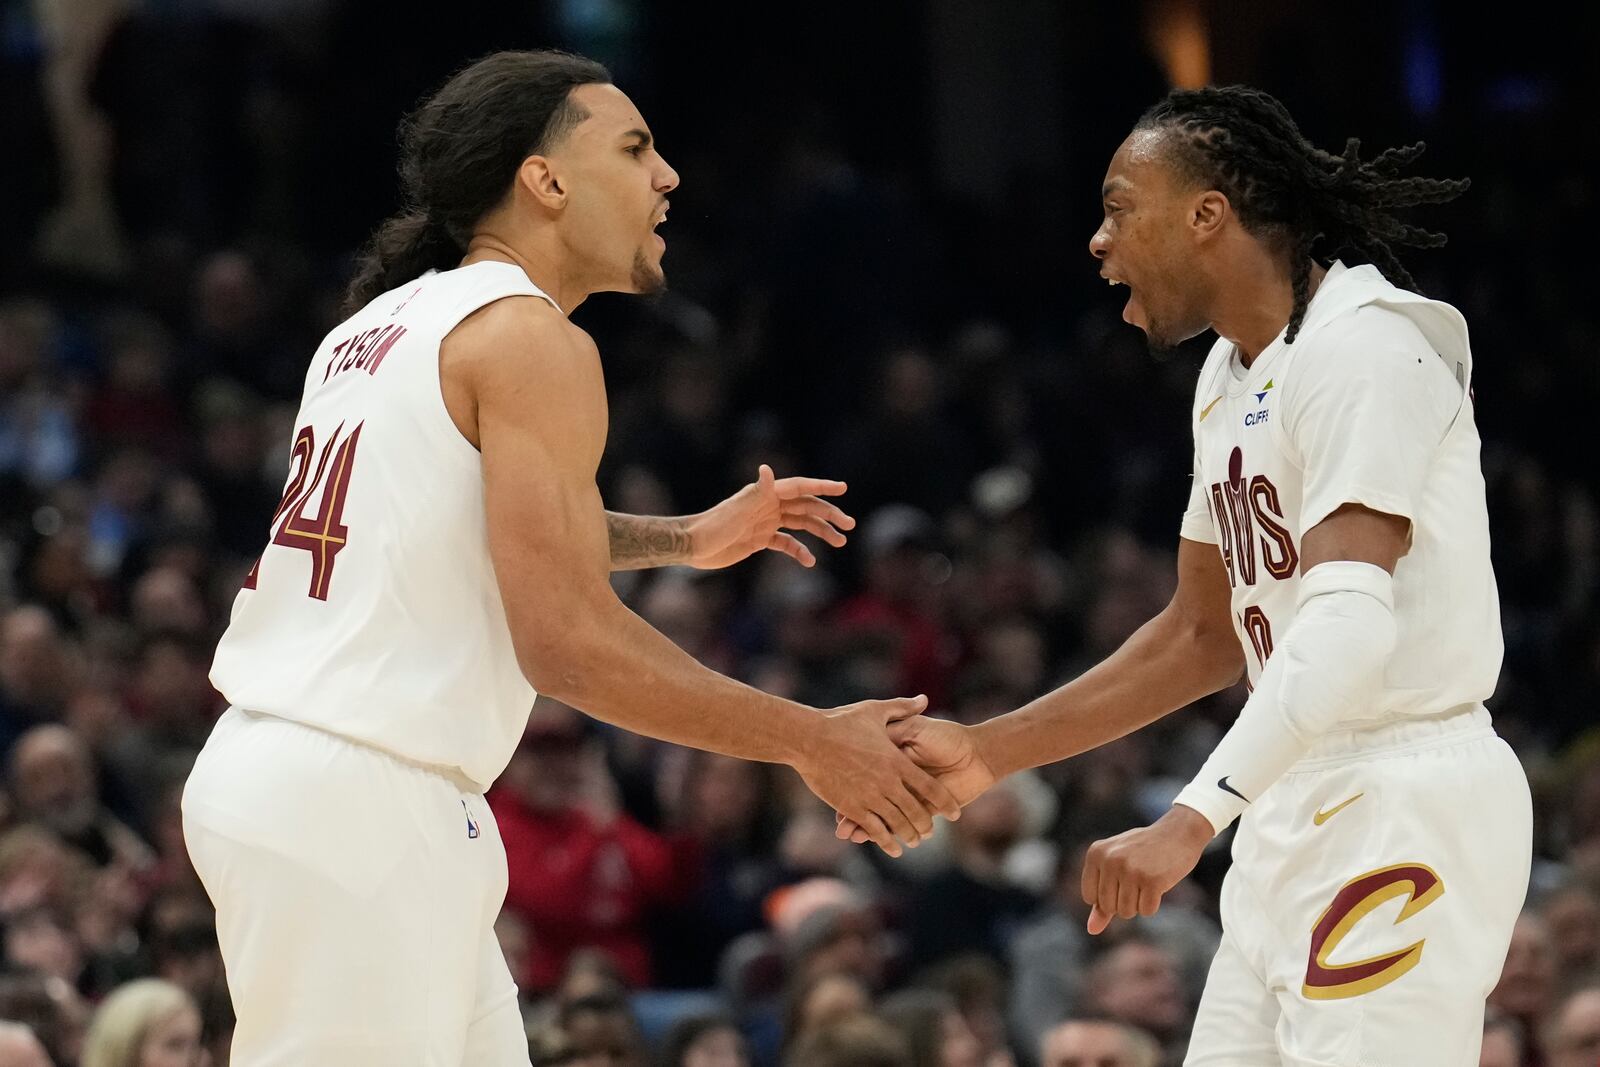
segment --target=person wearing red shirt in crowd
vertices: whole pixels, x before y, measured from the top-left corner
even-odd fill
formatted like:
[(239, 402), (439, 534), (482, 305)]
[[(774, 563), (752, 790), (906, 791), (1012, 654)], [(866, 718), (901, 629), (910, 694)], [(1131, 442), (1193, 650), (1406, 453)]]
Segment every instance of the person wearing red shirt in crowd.
[(567, 706), (540, 697), (533, 712), (521, 748), (488, 798), (505, 844), (510, 879), (505, 907), (524, 918), (532, 931), (526, 972), (517, 976), (520, 988), (531, 993), (554, 988), (571, 954), (582, 947), (596, 947), (612, 957), (629, 986), (648, 987), (654, 978), (645, 923), (650, 912), (675, 900), (677, 882), (670, 845), (622, 811), (616, 785), (590, 721)]

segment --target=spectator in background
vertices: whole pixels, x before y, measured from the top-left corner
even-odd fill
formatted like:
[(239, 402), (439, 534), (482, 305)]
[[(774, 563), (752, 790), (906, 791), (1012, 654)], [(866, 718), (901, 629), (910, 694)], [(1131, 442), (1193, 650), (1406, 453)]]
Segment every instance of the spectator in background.
[(637, 1021), (625, 1000), (617, 996), (601, 994), (580, 999), (566, 1005), (560, 1013), (560, 1025), (579, 1055), (578, 1063), (586, 1067), (647, 1067), (648, 1051)]
[(43, 607), (26, 604), (7, 613), (0, 622), (0, 752), (8, 752), (18, 737), (34, 725), (56, 719), (61, 715), (72, 689), (73, 667), (69, 648), (55, 619)]
[(56, 1067), (43, 1045), (28, 1026), (16, 1022), (0, 1021), (0, 1067)]
[(912, 988), (886, 997), (879, 1008), (879, 1015), (898, 1030), (907, 1042), (912, 1067), (983, 1067), (982, 1048), (952, 996), (935, 991)]
[(791, 987), (786, 998), (782, 1036), (786, 1048), (793, 1048), (805, 1038), (838, 1022), (870, 1011), (872, 1007), (872, 993), (857, 975), (842, 972), (823, 972), (797, 979)]
[(997, 960), (983, 954), (970, 954), (949, 959), (923, 974), (915, 984), (944, 993), (952, 998), (978, 1043), (981, 1063), (988, 1067), (1015, 1067), (1015, 1058), (1011, 1049), (1005, 1021), (1007, 989), (1006, 974)]
[(876, 404), (838, 438), (829, 468), (850, 485), (853, 502), (865, 511), (900, 501), (924, 512), (943, 514), (959, 503), (972, 474), (972, 453), (960, 424), (947, 413), (945, 373), (921, 344), (907, 344), (890, 347), (880, 363), (878, 389), (868, 394)]
[(51, 833), (40, 828), (24, 826), (11, 829), (0, 836), (0, 919), (34, 908), (43, 908), (55, 915), (69, 915), (90, 880), (89, 863), (81, 854), (65, 845)]
[(651, 911), (672, 901), (674, 884), (671, 852), (666, 842), (621, 811), (618, 788), (606, 765), (604, 751), (589, 720), (567, 706), (540, 697), (517, 754), (489, 797), (508, 855), (509, 887), (505, 906), (519, 913), (529, 924), (532, 938), (528, 972), (516, 977), (521, 987), (538, 993), (553, 988), (572, 953), (588, 945), (611, 956), (630, 987), (648, 987), (654, 980), (645, 923)]
[(1488, 998), (1488, 1004), (1516, 1021), (1537, 1043), (1549, 1012), (1554, 1007), (1556, 994), (1557, 962), (1547, 923), (1536, 912), (1529, 910), (1521, 915), (1515, 925), (1500, 979)]
[(731, 1018), (720, 1015), (700, 1015), (684, 1019), (675, 1024), (664, 1039), (656, 1062), (659, 1067), (751, 1067), (751, 1060), (745, 1039)]
[(0, 974), (0, 1019), (19, 1023), (27, 1027), (43, 1047), (50, 1060), (60, 1067), (71, 1067), (78, 1064), (89, 1014), (86, 1005), (69, 984), (58, 978), (48, 978), (36, 973)]
[(934, 709), (944, 706), (953, 667), (959, 656), (957, 642), (930, 607), (929, 565), (935, 562), (936, 525), (927, 513), (905, 504), (889, 504), (872, 512), (862, 525), (860, 539), (867, 557), (864, 591), (844, 601), (835, 612), (836, 638), (846, 647), (859, 652), (863, 647), (885, 653), (896, 667), (896, 677), (884, 680), (894, 692), (925, 693)]
[(178, 460), (187, 444), (183, 414), (170, 389), (173, 341), (168, 331), (157, 319), (143, 311), (127, 310), (108, 317), (101, 330), (103, 378), (87, 399), (85, 423), (100, 450), (131, 448), (145, 451), (166, 461)]
[(1165, 1047), (1183, 1047), (1192, 1008), (1185, 998), (1173, 956), (1150, 937), (1129, 933), (1103, 947), (1099, 956), (1091, 963), (1085, 982), (1087, 1009), (1104, 1017), (1148, 1032)]
[(1035, 910), (1035, 897), (1007, 882), (1004, 863), (1007, 855), (1022, 837), (1024, 818), (1022, 803), (1007, 780), (976, 799), (964, 809), (961, 819), (944, 828), (951, 838), (953, 863), (949, 868), (930, 877), (913, 889), (907, 919), (912, 966), (927, 966), (952, 956), (975, 952), (1002, 959), (1018, 926)]
[(1527, 1067), (1525, 1057), (1525, 1041), (1521, 1027), (1516, 1021), (1491, 1009), (1485, 1015), (1483, 1040), (1478, 1067)]
[[(1037, 1049), (1046, 1031), (1086, 1007), (1082, 986), (1094, 944), (1085, 929), (1089, 910), (1082, 898), (1081, 875), (1085, 852), (1092, 842), (1116, 831), (1111, 823), (1106, 829), (1082, 826), (1083, 837), (1064, 846), (1059, 855), (1054, 895), (1044, 908), (1016, 932), (1007, 952), (1013, 975), (1010, 1020), (1024, 1049)], [(1186, 1003), (1197, 1003), (1221, 936), (1215, 921), (1184, 900), (1181, 888), (1170, 894), (1156, 915), (1131, 920), (1119, 928), (1157, 942), (1177, 960)], [(1116, 939), (1116, 929), (1106, 936)]]
[(784, 1067), (912, 1067), (910, 1052), (904, 1037), (886, 1022), (868, 1014), (855, 1014), (807, 1033), (797, 1041), (784, 1061)]
[(1544, 1067), (1591, 1067), (1600, 1062), (1600, 986), (1589, 986), (1572, 992), (1551, 1011), (1548, 1024), (1543, 1033)]
[(85, 961), (82, 946), (70, 923), (70, 913), (56, 911), (41, 905), (6, 914), (3, 932), (4, 959), (10, 964), (65, 983), (75, 989), (83, 975)]
[(210, 1056), (201, 1043), (201, 1015), (193, 999), (179, 987), (157, 979), (141, 979), (121, 987), (97, 1009), (85, 1040), (80, 1067), (207, 1067)]
[(80, 449), (75, 416), (66, 393), (58, 381), (52, 350), (60, 326), (53, 311), (42, 302), (20, 299), (0, 302), (0, 486), (11, 480), (40, 490), (64, 479), (76, 469)]
[(1554, 892), (1543, 901), (1540, 912), (1549, 928), (1552, 947), (1556, 957), (1556, 971), (1560, 988), (1570, 988), (1580, 982), (1600, 980), (1600, 895), (1587, 885), (1574, 882)]
[(100, 804), (96, 770), (89, 748), (75, 732), (62, 725), (45, 725), (33, 728), (19, 738), (12, 750), (8, 779), (18, 821), (48, 829), (65, 843), (79, 850), (99, 869), (116, 865), (130, 871), (142, 871), (154, 864), (155, 854), (137, 835)]
[(666, 796), (662, 798), (678, 877), (684, 893), (683, 904), (659, 916), (654, 937), (657, 980), (672, 988), (708, 988), (714, 984), (718, 959), (735, 937), (763, 927), (762, 901), (784, 878), (773, 849), (783, 825), (772, 766), (689, 749), (675, 748), (669, 751), (670, 772), (664, 767), (659, 781)]
[(1161, 1050), (1157, 1041), (1146, 1032), (1122, 1022), (1096, 1019), (1073, 1019), (1061, 1023), (1049, 1030), (1041, 1040), (1039, 1056), (1040, 1067), (1157, 1067), (1161, 1062)]

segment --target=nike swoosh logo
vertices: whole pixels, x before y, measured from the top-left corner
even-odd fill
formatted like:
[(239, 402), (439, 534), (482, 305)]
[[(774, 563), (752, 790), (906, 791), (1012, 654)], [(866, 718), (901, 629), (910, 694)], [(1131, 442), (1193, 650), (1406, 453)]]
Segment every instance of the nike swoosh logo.
[(1198, 421), (1204, 421), (1211, 411), (1224, 397), (1220, 395), (1203, 408)]
[(1314, 824), (1320, 826), (1351, 804), (1363, 797), (1365, 793), (1359, 793), (1326, 811), (1318, 811), (1314, 816)]
[(1239, 798), (1247, 803), (1251, 803), (1250, 800), (1231, 786), (1228, 781), (1228, 776), (1223, 776), (1217, 783), (1219, 788)]

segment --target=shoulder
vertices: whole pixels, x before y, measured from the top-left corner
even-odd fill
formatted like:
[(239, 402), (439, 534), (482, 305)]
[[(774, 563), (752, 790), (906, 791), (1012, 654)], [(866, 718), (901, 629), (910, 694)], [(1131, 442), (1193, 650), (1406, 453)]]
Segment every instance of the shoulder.
[(1338, 357), (1336, 362), (1382, 365), (1433, 353), (1433, 349), (1419, 328), (1408, 316), (1388, 307), (1375, 304), (1365, 304), (1343, 312), (1303, 336), (1295, 346), (1298, 363), (1305, 363), (1307, 355)]
[(1232, 356), (1233, 346), (1231, 342), (1219, 337), (1212, 346), (1200, 369), (1197, 378), (1191, 413), (1193, 421), (1197, 424), (1204, 406), (1210, 403), (1221, 388), (1218, 381)]
[(1282, 380), (1289, 395), (1325, 390), (1385, 385), (1401, 389), (1427, 387), (1442, 364), (1426, 337), (1406, 315), (1382, 306), (1364, 305), (1344, 312), (1303, 335), (1290, 349)]
[(441, 344), (441, 372), (489, 385), (523, 383), (532, 378), (544, 383), (565, 382), (576, 384), (600, 378), (599, 352), (591, 337), (540, 296), (511, 296), (492, 302), (463, 319)]

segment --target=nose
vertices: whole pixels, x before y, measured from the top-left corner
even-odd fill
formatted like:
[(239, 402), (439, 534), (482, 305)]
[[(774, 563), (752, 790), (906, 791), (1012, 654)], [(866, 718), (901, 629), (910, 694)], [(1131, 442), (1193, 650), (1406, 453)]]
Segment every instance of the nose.
[(1109, 253), (1111, 243), (1104, 224), (1092, 235), (1089, 244), (1089, 250), (1091, 255), (1096, 258), (1102, 260), (1106, 259)]
[(654, 188), (663, 194), (669, 193), (679, 185), (679, 173), (660, 156), (660, 171), (656, 176)]

